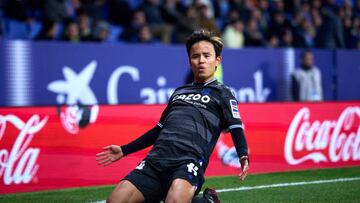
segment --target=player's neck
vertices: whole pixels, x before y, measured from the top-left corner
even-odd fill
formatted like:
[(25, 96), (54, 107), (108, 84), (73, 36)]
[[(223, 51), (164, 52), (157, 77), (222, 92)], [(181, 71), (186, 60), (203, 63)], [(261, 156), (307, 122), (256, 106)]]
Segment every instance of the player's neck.
[(194, 78), (194, 83), (199, 83), (197, 84), (204, 83), (209, 83), (207, 82), (212, 81), (215, 79), (214, 75), (213, 77), (205, 78), (207, 79), (199, 78)]
[(198, 85), (206, 85), (216, 80), (213, 76), (212, 78), (205, 80), (197, 80), (195, 78), (193, 84)]

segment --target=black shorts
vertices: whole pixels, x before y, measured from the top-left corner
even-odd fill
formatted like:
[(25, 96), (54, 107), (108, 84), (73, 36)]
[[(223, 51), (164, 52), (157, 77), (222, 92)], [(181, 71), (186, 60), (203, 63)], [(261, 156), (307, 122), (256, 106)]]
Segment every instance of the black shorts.
[(137, 167), (126, 176), (123, 180), (127, 180), (134, 184), (137, 189), (144, 195), (146, 202), (159, 202), (165, 198), (168, 191), (174, 179), (180, 178), (188, 181), (192, 185), (196, 187), (195, 197), (198, 194), (204, 181), (203, 170), (198, 163), (191, 160), (181, 161), (173, 162), (175, 161), (155, 161), (148, 159), (144, 159)]

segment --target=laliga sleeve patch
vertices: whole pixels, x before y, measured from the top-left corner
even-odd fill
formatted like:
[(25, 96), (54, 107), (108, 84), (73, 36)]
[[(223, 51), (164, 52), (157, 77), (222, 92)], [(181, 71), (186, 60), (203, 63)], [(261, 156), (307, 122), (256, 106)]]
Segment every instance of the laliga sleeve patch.
[(232, 114), (233, 118), (237, 118), (240, 119), (240, 114), (238, 108), (237, 101), (232, 99), (230, 101), (229, 99)]

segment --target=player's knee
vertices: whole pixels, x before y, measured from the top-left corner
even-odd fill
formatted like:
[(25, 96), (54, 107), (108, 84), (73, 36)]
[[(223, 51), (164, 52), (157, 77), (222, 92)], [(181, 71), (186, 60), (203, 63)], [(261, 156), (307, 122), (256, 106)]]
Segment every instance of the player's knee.
[(140, 191), (137, 190), (135, 186), (133, 186), (130, 182), (125, 180), (120, 182), (111, 193), (108, 198), (106, 202), (109, 203), (114, 203), (133, 202), (144, 202), (144, 198)]
[(166, 198), (166, 202), (169, 203), (185, 203), (190, 202), (194, 195), (195, 190), (191, 184), (185, 180), (179, 179), (175, 179), (177, 180), (174, 180), (169, 190)]
[(125, 194), (126, 195), (125, 191), (120, 190), (119, 191), (117, 187), (110, 193), (110, 194), (107, 199), (106, 202), (109, 203), (117, 203), (124, 202), (122, 196), (123, 198)]

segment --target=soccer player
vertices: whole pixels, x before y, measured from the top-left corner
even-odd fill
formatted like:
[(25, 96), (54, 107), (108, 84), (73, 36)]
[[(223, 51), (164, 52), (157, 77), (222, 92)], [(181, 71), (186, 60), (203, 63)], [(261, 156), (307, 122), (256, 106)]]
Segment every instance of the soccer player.
[(220, 38), (205, 30), (193, 32), (186, 43), (189, 62), (194, 75), (194, 82), (177, 88), (169, 100), (168, 104), (156, 126), (135, 140), (123, 146), (111, 145), (105, 147), (103, 152), (97, 154), (98, 163), (106, 166), (122, 158), (127, 155), (153, 145), (147, 157), (117, 185), (108, 198), (107, 202), (159, 202), (163, 200), (170, 203), (175, 202), (219, 202), (215, 190), (206, 189), (202, 197), (195, 197), (199, 192), (204, 181), (204, 173), (209, 161), (210, 156), (222, 131), (226, 130), (230, 131), (240, 162), (242, 170), (240, 177), (242, 181), (246, 176), (249, 168), (248, 149), (238, 108), (236, 99), (228, 88), (214, 79), (214, 74), (222, 59), (221, 54), (223, 45)]

